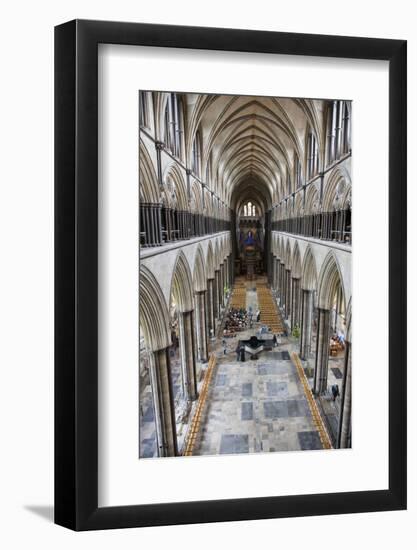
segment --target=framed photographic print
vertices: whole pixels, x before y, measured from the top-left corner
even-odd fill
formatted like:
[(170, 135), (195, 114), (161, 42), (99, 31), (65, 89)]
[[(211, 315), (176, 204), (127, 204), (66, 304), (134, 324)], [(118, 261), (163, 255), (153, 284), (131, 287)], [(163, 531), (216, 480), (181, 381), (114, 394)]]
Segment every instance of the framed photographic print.
[(71, 21), (55, 28), (56, 355), (55, 360), (55, 522), (79, 531), (83, 530), (392, 510), (406, 508), (406, 41), (94, 21)]

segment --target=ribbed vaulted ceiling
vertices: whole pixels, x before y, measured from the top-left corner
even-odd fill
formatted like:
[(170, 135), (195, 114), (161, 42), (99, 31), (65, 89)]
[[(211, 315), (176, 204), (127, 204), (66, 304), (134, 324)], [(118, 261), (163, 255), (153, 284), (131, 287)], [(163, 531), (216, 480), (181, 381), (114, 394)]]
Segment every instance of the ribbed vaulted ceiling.
[[(318, 119), (323, 102), (312, 100), (235, 96), (213, 96), (186, 94), (192, 116), (188, 123), (190, 132), (187, 134), (192, 138), (199, 129), (205, 145), (202, 154), (202, 172), (206, 175), (208, 163), (211, 162), (211, 180), (215, 186), (214, 190), (228, 205), (237, 210), (244, 200), (254, 200), (265, 210), (272, 202), (277, 203), (285, 196), (285, 184), (288, 172), (293, 177), (295, 157), (303, 160), (305, 152), (306, 133), (308, 128), (313, 128), (320, 145), (321, 135)], [(192, 140), (186, 146), (192, 149)]]

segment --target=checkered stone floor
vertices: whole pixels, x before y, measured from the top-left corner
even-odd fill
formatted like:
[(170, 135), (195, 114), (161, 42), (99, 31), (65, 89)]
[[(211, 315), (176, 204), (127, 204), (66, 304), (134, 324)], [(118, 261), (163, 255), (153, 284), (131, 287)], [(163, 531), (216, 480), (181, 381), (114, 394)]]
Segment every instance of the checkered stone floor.
[(208, 455), (284, 451), (313, 450), (322, 448), (319, 436), (316, 430), (305, 395), (296, 370), (290, 359), (284, 343), (277, 351), (261, 353), (259, 360), (248, 360), (242, 363), (235, 360), (236, 356), (231, 348), (225, 357), (219, 354), (217, 371), (210, 388), (207, 403), (207, 407), (199, 438), (193, 455)]

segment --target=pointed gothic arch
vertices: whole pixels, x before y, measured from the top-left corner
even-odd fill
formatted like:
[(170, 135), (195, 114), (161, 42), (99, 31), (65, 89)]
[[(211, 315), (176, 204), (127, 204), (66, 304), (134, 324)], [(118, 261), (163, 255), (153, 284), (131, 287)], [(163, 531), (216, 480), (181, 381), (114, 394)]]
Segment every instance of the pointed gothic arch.
[(346, 308), (345, 290), (341, 271), (336, 257), (333, 251), (329, 251), (325, 259), (320, 272), (318, 286), (318, 305), (320, 308), (330, 310), (333, 304), (333, 299), (339, 287), (341, 288), (345, 306)]
[(171, 345), (168, 310), (166, 304), (162, 291), (156, 279), (150, 270), (144, 266), (140, 266), (139, 290), (140, 325), (143, 332), (148, 351), (154, 351), (166, 348)]
[(221, 262), (220, 260), (220, 256), (219, 241), (217, 238), (215, 243), (214, 258), (214, 262), (215, 270), (218, 270)]
[(139, 152), (139, 187), (140, 199), (145, 202), (154, 203), (159, 202), (159, 188), (157, 176), (151, 157), (143, 141), (140, 139)]
[(351, 180), (348, 171), (344, 168), (337, 166), (329, 175), (325, 186), (325, 190), (322, 202), (324, 211), (332, 211), (335, 207), (335, 199), (340, 198), (340, 206), (342, 205), (345, 196), (350, 193), (351, 187)]
[(298, 243), (296, 242), (294, 246), (292, 260), (292, 277), (295, 278), (301, 278), (302, 272), (301, 257)]
[(285, 264), (287, 269), (291, 269), (291, 250), (290, 241), (288, 238), (286, 242), (284, 257), (285, 259)]
[(346, 309), (346, 339), (348, 342), (352, 342), (352, 298), (350, 298)]
[(306, 290), (317, 290), (317, 283), (318, 279), (316, 262), (310, 245), (309, 245), (306, 250), (304, 254), (303, 262), (302, 266), (301, 287)]
[(175, 162), (173, 162), (165, 168), (164, 177), (164, 182), (166, 183), (166, 187), (170, 190), (170, 193), (175, 195), (176, 208), (180, 210), (187, 210), (188, 206), (187, 187), (181, 170)]
[(215, 268), (214, 261), (214, 256), (212, 244), (210, 241), (207, 249), (206, 270), (207, 278), (209, 279), (213, 279), (214, 277), (214, 272)]
[(176, 260), (171, 282), (171, 290), (170, 295), (175, 297), (175, 298), (179, 311), (185, 312), (193, 310), (193, 295), (192, 291), (193, 287), (193, 282), (189, 266), (184, 253), (180, 251)]
[(204, 257), (201, 245), (199, 245), (196, 253), (194, 265), (193, 282), (193, 287), (195, 292), (205, 291), (207, 287), (207, 278)]

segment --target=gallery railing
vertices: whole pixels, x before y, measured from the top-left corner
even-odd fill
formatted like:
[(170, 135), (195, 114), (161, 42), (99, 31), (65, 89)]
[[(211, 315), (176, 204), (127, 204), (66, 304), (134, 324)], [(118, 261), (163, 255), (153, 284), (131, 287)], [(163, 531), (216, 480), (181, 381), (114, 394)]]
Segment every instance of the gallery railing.
[(272, 231), (279, 231), (315, 238), (326, 240), (330, 240), (350, 244), (351, 242), (351, 209), (347, 210), (341, 210), (330, 212), (326, 212), (298, 217), (272, 221)]
[(230, 221), (206, 216), (202, 214), (187, 211), (164, 207), (160, 204), (156, 203), (140, 203), (140, 247), (150, 247), (161, 246), (167, 243), (184, 240), (228, 230), (230, 231), (231, 225)]

